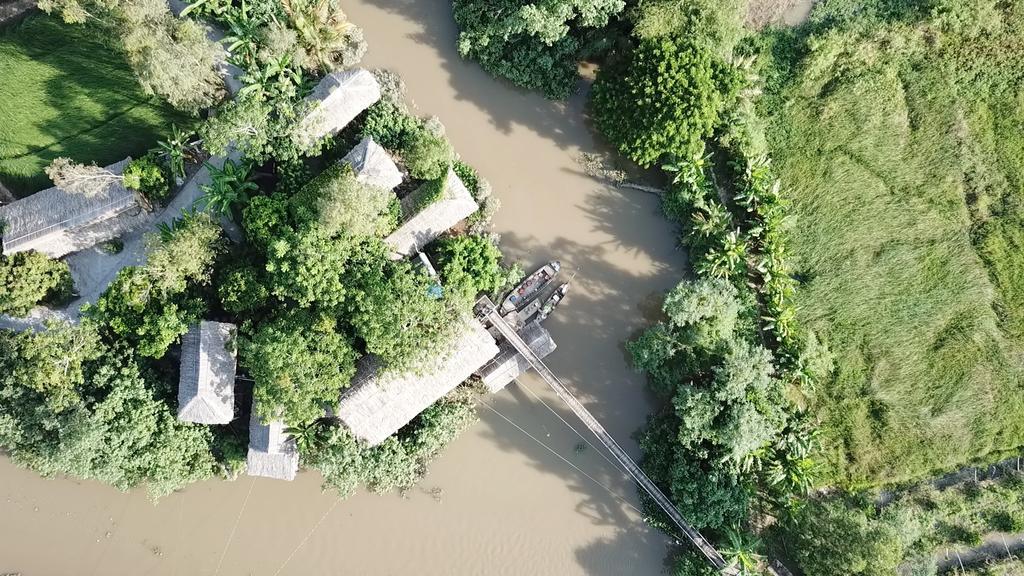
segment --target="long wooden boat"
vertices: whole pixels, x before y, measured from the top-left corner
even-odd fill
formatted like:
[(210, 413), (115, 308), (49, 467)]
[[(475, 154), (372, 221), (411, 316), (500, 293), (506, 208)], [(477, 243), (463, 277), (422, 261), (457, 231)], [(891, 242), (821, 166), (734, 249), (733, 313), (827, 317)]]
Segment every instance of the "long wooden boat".
[(532, 299), (542, 290), (553, 281), (561, 267), (560, 262), (552, 261), (534, 272), (513, 289), (503, 301), (501, 307), (501, 313), (505, 314), (517, 310), (528, 303)]

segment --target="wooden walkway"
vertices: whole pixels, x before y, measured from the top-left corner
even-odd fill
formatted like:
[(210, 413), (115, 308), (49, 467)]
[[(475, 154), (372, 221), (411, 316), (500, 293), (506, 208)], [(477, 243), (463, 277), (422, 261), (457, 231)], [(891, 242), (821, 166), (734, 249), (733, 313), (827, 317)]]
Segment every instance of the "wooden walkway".
[(591, 431), (627, 472), (662, 509), (679, 529), (716, 569), (724, 574), (732, 576), (738, 573), (736, 569), (728, 566), (721, 554), (695, 529), (687, 523), (678, 510), (666, 496), (619, 445), (597, 420), (560, 381), (556, 375), (536, 356), (515, 330), (502, 319), (492, 301), (486, 296), (477, 301), (476, 309), (478, 314), (492, 324), (511, 345), (527, 360), (538, 373), (575, 414)]

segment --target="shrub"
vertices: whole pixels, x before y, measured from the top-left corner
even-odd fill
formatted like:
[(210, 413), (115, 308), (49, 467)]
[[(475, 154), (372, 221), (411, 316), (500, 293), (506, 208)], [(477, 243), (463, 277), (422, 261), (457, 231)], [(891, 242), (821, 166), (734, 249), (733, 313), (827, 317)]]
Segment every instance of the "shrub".
[(15, 316), (25, 316), (36, 305), (42, 302), (60, 304), (69, 300), (73, 293), (73, 281), (68, 266), (65, 262), (52, 259), (41, 253), (30, 251), (16, 253), (10, 256), (0, 255), (0, 314), (7, 314)]
[(155, 160), (155, 156), (151, 153), (140, 158), (134, 159), (126, 166), (122, 174), (125, 187), (140, 193), (155, 204), (160, 203), (169, 196), (171, 189), (164, 167)]

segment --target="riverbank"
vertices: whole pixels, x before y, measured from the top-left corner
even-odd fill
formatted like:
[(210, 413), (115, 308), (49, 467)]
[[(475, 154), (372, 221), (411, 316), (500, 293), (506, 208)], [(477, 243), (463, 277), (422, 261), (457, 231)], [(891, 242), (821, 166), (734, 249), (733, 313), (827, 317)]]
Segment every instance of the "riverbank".
[[(406, 498), (360, 494), (336, 505), (334, 496), (320, 493), (318, 475), (302, 474), (292, 485), (245, 478), (235, 483), (205, 482), (152, 506), (141, 491), (125, 495), (97, 484), (41, 479), (4, 461), (0, 464), (0, 513), (8, 520), (0, 532), (0, 569), (43, 574), (318, 574), (336, 572), (371, 574), (654, 574), (661, 573), (667, 539), (642, 523), (637, 514), (617, 498), (636, 504), (635, 487), (589, 448), (576, 456), (577, 437), (521, 386), (489, 399), (496, 409), (582, 469), (577, 472), (492, 412), (482, 408), (481, 421), (432, 465), (429, 477)], [(527, 268), (557, 255), (569, 271), (579, 269), (571, 296), (548, 323), (560, 347), (548, 362), (632, 455), (639, 454), (630, 436), (650, 411), (643, 378), (630, 370), (621, 344), (650, 321), (661, 293), (676, 283), (685, 263), (654, 196), (616, 191), (583, 174), (573, 158), (596, 147), (583, 115), (583, 95), (563, 104), (513, 90), (457, 56), (449, 3), (376, 0), (344, 3), (350, 19), (364, 29), (370, 48), (363, 65), (390, 67), (401, 73), (420, 112), (440, 116), (455, 147), (492, 183), (503, 206), (494, 224), (510, 257), (521, 259)], [(570, 415), (532, 374), (522, 381), (570, 422)], [(611, 488), (613, 495), (593, 483), (583, 472)], [(61, 542), (61, 555), (50, 552), (52, 542)]]

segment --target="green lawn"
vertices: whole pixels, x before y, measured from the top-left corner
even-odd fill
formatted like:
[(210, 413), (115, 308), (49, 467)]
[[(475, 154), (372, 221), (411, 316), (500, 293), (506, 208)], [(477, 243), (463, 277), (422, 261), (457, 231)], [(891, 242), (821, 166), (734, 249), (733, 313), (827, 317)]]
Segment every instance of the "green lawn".
[(877, 24), (867, 33), (855, 27), (822, 31), (783, 88), (766, 100), (772, 156), (793, 204), (790, 237), (794, 268), (803, 282), (798, 298), (800, 320), (825, 338), (836, 355), (837, 373), (817, 389), (813, 407), (821, 419), (827, 481), (854, 484), (904, 480), (1024, 444), (1024, 371), (1020, 365), (1024, 335), (1024, 137), (1024, 101), (1020, 82), (1024, 7), (1009, 2), (997, 33), (971, 37), (905, 21)]
[(24, 196), (51, 185), (43, 170), (54, 157), (67, 156), (76, 161), (105, 165), (130, 155), (136, 156), (153, 146), (174, 122), (181, 124), (187, 121), (186, 117), (155, 98), (144, 93), (121, 55), (97, 37), (97, 31), (82, 25), (69, 25), (41, 14), (31, 16), (0, 29), (0, 181), (18, 196)]

